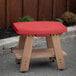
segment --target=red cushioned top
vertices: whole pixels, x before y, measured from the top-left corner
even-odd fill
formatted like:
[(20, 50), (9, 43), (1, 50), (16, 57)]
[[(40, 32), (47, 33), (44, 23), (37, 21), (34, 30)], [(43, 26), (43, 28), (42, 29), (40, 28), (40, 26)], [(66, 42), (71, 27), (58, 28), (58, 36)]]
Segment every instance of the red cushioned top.
[(13, 23), (13, 26), (17, 34), (28, 35), (43, 35), (56, 34), (60, 34), (64, 32), (67, 32), (67, 28), (61, 23), (56, 21), (35, 21), (31, 22), (21, 22)]

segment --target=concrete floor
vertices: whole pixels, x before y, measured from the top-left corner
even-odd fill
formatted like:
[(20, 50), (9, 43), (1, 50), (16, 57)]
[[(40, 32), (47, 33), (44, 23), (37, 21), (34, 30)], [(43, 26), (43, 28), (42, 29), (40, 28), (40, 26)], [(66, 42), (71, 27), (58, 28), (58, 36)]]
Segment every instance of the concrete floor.
[[(15, 55), (14, 57), (13, 53), (8, 53), (7, 55), (7, 53), (3, 55), (0, 55), (0, 76), (76, 76), (76, 37), (75, 36), (73, 37), (69, 36), (71, 37), (68, 37), (61, 39), (62, 47), (67, 53), (68, 55), (69, 56), (65, 57), (66, 69), (62, 71), (58, 70), (57, 71), (57, 66), (56, 62), (50, 62), (50, 60), (48, 58), (44, 59), (46, 58), (42, 59), (32, 59), (30, 64), (30, 68), (28, 72), (24, 73), (20, 73), (19, 71), (19, 67), (20, 65), (15, 63)], [(41, 43), (37, 43), (36, 41), (33, 47), (35, 48), (38, 47), (36, 48), (46, 47), (45, 42), (43, 40), (45, 39), (42, 38), (37, 39), (40, 40)]]

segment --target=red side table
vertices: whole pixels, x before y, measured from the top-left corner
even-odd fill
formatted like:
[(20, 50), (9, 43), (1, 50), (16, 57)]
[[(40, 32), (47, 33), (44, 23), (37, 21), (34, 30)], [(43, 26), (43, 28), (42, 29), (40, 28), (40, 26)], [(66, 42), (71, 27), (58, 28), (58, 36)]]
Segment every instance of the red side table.
[[(62, 33), (67, 31), (67, 29), (62, 23), (53, 21), (34, 21), (32, 22), (23, 22), (13, 23), (14, 31), (15, 29), (16, 33), (21, 35), (19, 40), (19, 44), (17, 49), (14, 50), (14, 53), (16, 57), (16, 61), (18, 62), (22, 62), (21, 63), (20, 71), (23, 72), (28, 71), (29, 69), (30, 59), (33, 58), (47, 58), (49, 57), (50, 59), (54, 59), (52, 58), (56, 59), (58, 67), (58, 69), (63, 69), (65, 68), (64, 57), (66, 55), (68, 55), (62, 50), (59, 37)], [(35, 36), (38, 37), (38, 36), (41, 37), (46, 37), (47, 47), (48, 48), (38, 49), (34, 49), (32, 50), (33, 41)]]

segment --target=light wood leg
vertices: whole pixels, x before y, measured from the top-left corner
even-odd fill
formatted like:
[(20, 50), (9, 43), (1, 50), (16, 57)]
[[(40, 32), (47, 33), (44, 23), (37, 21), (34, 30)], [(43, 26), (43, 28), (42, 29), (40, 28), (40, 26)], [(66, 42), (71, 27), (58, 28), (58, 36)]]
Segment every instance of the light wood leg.
[(18, 49), (19, 47), (19, 49), (23, 49), (24, 47), (24, 43), (26, 39), (26, 37), (25, 37), (22, 35), (21, 34), (19, 41)]
[[(25, 38), (22, 34), (19, 39), (18, 49), (22, 49), (24, 48), (24, 43), (26, 39), (26, 36)], [(17, 59), (16, 57), (16, 62), (18, 65), (21, 61), (21, 59)], [(23, 50), (21, 50), (21, 51), (22, 51)]]
[(52, 40), (54, 48), (56, 58), (58, 67), (58, 69), (64, 69), (65, 67), (64, 59), (61, 46), (60, 42), (59, 35), (52, 35), (51, 38), (52, 36)]
[(34, 37), (32, 36), (28, 36), (27, 35), (26, 40), (24, 47), (22, 58), (21, 63), (20, 71), (23, 72), (28, 71), (30, 62), (31, 55), (32, 53), (32, 49), (33, 41)]
[[(52, 37), (50, 36), (51, 37), (46, 37), (46, 40), (47, 48), (53, 48)], [(55, 57), (50, 57), (50, 60), (54, 62), (55, 61)], [(54, 56), (54, 51), (52, 49), (50, 53), (53, 53)]]
[(52, 40), (51, 35), (50, 37), (46, 37), (46, 41), (48, 49), (49, 48), (53, 48)]

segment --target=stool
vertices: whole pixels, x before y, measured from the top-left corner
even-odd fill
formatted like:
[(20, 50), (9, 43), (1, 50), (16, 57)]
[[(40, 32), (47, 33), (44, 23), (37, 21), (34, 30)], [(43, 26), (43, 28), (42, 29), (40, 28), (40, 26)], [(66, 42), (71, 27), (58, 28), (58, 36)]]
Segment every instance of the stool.
[[(16, 61), (18, 62), (22, 62), (21, 63), (20, 71), (23, 72), (28, 71), (29, 69), (30, 59), (33, 58), (47, 58), (49, 57), (50, 59), (54, 59), (52, 58), (56, 59), (58, 67), (58, 69), (63, 69), (65, 68), (64, 57), (66, 55), (68, 55), (62, 50), (59, 37), (62, 33), (67, 31), (67, 29), (62, 23), (54, 21), (34, 21), (32, 22), (23, 22), (13, 23), (14, 31), (15, 29), (16, 33), (21, 35), (19, 41), (19, 43), (18, 48), (13, 51), (16, 57)], [(46, 37), (47, 48), (39, 49), (34, 49), (32, 50), (33, 41), (35, 36), (38, 37)]]

